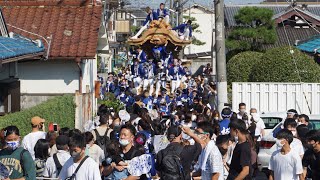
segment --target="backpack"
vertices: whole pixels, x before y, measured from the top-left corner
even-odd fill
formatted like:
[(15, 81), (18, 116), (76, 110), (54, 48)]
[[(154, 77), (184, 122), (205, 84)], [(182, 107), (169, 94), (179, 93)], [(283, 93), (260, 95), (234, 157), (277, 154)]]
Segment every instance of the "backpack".
[(36, 176), (38, 177), (42, 177), (42, 175), (45, 169), (46, 161), (38, 158), (36, 158), (34, 162), (35, 162), (36, 172)]
[(102, 136), (101, 137), (99, 133), (95, 128), (94, 131), (96, 135), (96, 139), (95, 144), (96, 144), (103, 150), (106, 157), (107, 157), (108, 154), (107, 150), (107, 146), (111, 143), (110, 138), (107, 136), (109, 129), (108, 127), (104, 135)]
[(178, 146), (170, 146), (163, 150), (162, 149), (163, 156), (162, 160), (160, 164), (160, 176), (161, 180), (185, 180), (185, 177), (181, 161), (180, 155), (184, 147), (180, 145)]

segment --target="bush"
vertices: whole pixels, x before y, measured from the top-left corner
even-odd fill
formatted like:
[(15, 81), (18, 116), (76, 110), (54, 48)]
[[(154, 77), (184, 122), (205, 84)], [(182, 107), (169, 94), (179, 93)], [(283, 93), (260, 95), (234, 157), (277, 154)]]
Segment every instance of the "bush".
[(117, 113), (121, 110), (124, 109), (125, 106), (124, 105), (121, 101), (117, 99), (113, 93), (105, 93), (104, 99), (103, 100), (99, 100), (98, 103), (99, 104), (104, 105), (109, 108), (112, 108), (113, 109), (115, 113)]
[(260, 62), (263, 55), (263, 53), (255, 52), (251, 51), (247, 51), (247, 52), (240, 53), (234, 56), (228, 61), (227, 66), (227, 77), (229, 84), (233, 82), (246, 82), (250, 81), (249, 77), (254, 66), (255, 67)]
[(65, 127), (74, 128), (75, 122), (75, 108), (74, 97), (71, 95), (65, 95), (61, 96), (48, 100), (48, 101), (31, 108), (23, 111), (10, 114), (0, 117), (0, 127), (3, 128), (10, 125), (14, 125), (18, 127), (20, 131), (20, 136), (24, 136), (31, 131), (31, 118), (35, 116), (39, 116), (47, 120), (45, 124), (47, 129), (49, 123), (52, 122), (59, 124), (60, 127)]
[[(320, 81), (320, 68), (311, 57), (301, 52), (297, 49), (293, 47), (286, 46), (284, 47), (280, 47), (267, 50), (262, 59), (259, 63), (259, 65), (252, 69), (250, 80), (253, 82), (300, 82), (299, 75), (300, 74), (302, 82), (306, 82), (319, 83)], [(291, 54), (290, 50), (293, 50), (293, 54)]]

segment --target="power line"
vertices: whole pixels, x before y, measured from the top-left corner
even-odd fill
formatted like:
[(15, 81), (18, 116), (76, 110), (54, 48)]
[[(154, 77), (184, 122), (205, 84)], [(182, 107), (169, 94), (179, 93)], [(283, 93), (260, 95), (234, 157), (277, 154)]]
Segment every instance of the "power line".
[[(282, 14), (280, 16), (281, 22), (283, 26), (284, 30), (288, 45), (289, 45), (290, 52), (289, 52), (291, 55), (295, 65), (296, 71), (297, 69), (298, 77), (301, 84), (302, 82), (302, 81), (299, 70), (297, 64), (296, 60), (293, 54), (294, 54), (294, 50), (292, 48), (288, 35), (285, 24), (284, 25)], [(280, 12), (279, 9), (280, 9), (279, 7), (278, 0), (276, 0), (277, 7), (279, 12)]]
[[(282, 13), (280, 17), (281, 19), (282, 25), (283, 25), (286, 36), (290, 51), (289, 53), (290, 53), (295, 66), (295, 68), (297, 72), (300, 84), (303, 84), (302, 79), (300, 75), (300, 71), (299, 71), (298, 67), (294, 54), (294, 50), (293, 50), (289, 39), (288, 34), (286, 31), (286, 28), (283, 21), (282, 15)], [(303, 94), (307, 104), (310, 114), (312, 114), (312, 112), (307, 98), (304, 90), (302, 90)], [(291, 8), (292, 8), (309, 24), (301, 15), (302, 14), (298, 13), (292, 5), (293, 4), (290, 4)], [(278, 10), (279, 10), (279, 8), (278, 1), (276, 0), (276, 2)], [(320, 31), (315, 30), (318, 32)], [(289, 1), (287, 0), (286, 0), (287, 2)]]

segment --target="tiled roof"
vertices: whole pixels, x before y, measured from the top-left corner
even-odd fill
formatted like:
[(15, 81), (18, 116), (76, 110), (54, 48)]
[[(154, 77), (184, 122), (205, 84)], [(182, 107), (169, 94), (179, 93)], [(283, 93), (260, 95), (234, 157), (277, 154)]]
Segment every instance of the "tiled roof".
[(303, 42), (297, 46), (297, 48), (303, 51), (311, 53), (320, 53), (320, 36), (318, 36), (320, 35), (316, 36), (312, 38), (307, 41)]
[(34, 43), (29, 40), (24, 39), (20, 37), (8, 38), (10, 37), (4, 37), (0, 36), (0, 60), (2, 60), (12, 58), (29, 54), (38, 54), (36, 53), (44, 52), (44, 48), (42, 47), (38, 47), (37, 44)]
[(101, 4), (101, 0), (0, 0), (1, 5), (4, 6), (84, 6), (92, 4), (92, 2), (95, 4)]
[[(95, 56), (98, 39), (98, 34), (101, 20), (102, 6), (98, 5), (78, 5), (81, 0), (58, 1), (67, 3), (78, 2), (78, 4), (70, 5), (42, 5), (50, 2), (49, 0), (27, 1), (28, 3), (24, 1), (6, 1), (0, 0), (0, 5), (4, 6), (3, 9), (4, 16), (9, 30), (32, 39), (39, 39), (39, 37), (12, 27), (12, 26), (46, 37), (53, 36), (49, 55), (49, 58), (73, 58), (77, 57), (84, 58), (92, 58)], [(40, 6), (30, 6), (33, 4), (43, 2)], [(5, 6), (8, 2), (13, 3), (13, 6)], [(57, 3), (58, 0), (53, 0), (51, 1)], [(90, 2), (85, 0), (81, 2)]]
[[(274, 17), (277, 17), (277, 14), (284, 12), (291, 8), (288, 4), (280, 5), (268, 5), (260, 4), (258, 5), (231, 5), (225, 6), (224, 10), (225, 16), (226, 26), (231, 27), (238, 26), (236, 22), (235, 21), (234, 17), (238, 12), (241, 8), (248, 6), (252, 7), (253, 6), (263, 8), (271, 9), (274, 13)], [(318, 5), (309, 5), (305, 11), (304, 12), (309, 15), (313, 14), (314, 15), (318, 17), (319, 15), (320, 17), (320, 6)], [(302, 8), (296, 7), (301, 12), (302, 10), (300, 9)]]
[[(267, 49), (282, 46), (288, 46), (290, 42), (291, 47), (292, 46), (296, 45), (297, 43), (305, 40), (310, 38), (311, 37), (318, 35), (318, 32), (311, 28), (296, 28), (288, 26), (286, 27), (278, 27), (276, 28), (277, 38), (276, 43), (271, 45), (265, 45), (264, 44), (263, 49)], [(231, 30), (232, 29), (227, 29), (226, 32), (226, 37), (230, 34)], [(319, 31), (320, 31), (320, 28), (315, 28)], [(288, 40), (287, 38), (288, 35)], [(288, 41), (289, 39), (289, 43)]]
[[(278, 27), (277, 29), (276, 27), (277, 37), (277, 41), (275, 45), (272, 46), (275, 47), (286, 45), (289, 45), (287, 40), (286, 35), (287, 34), (291, 47), (292, 46), (296, 45), (299, 41), (303, 41), (319, 34), (314, 29), (310, 28), (302, 28), (286, 27), (284, 30), (284, 27)], [(317, 28), (318, 32), (320, 29), (320, 28)], [(266, 48), (270, 48), (271, 47), (266, 46)]]
[(212, 54), (209, 50), (209, 52), (203, 52), (191, 54), (185, 54), (185, 58), (188, 59), (194, 59), (202, 57), (206, 57), (210, 56), (211, 58)]

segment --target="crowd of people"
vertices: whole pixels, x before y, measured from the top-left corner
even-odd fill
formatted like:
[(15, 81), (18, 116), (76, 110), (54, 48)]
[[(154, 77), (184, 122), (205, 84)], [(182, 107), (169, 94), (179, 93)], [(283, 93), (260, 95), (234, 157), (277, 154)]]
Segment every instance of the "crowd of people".
[[(93, 128), (82, 131), (65, 127), (45, 131), (45, 120), (37, 116), (31, 119), (31, 132), (21, 139), (19, 129), (15, 126), (8, 126), (1, 131), (0, 170), (0, 179), (31, 180), (38, 178), (48, 178), (66, 180), (130, 180), (134, 179), (189, 180), (193, 179), (212, 180), (247, 180), (255, 178), (258, 170), (257, 155), (259, 151), (261, 140), (266, 136), (264, 122), (255, 108), (248, 110), (245, 103), (240, 103), (238, 112), (234, 112), (231, 108), (226, 107), (220, 113), (216, 108), (216, 87), (210, 76), (212, 71), (211, 64), (206, 65), (198, 76), (193, 75), (187, 66), (183, 66), (181, 60), (173, 58), (172, 52), (167, 52), (166, 45), (153, 47), (151, 58), (139, 47), (131, 53), (135, 55), (132, 65), (123, 68), (117, 73), (109, 73), (106, 81), (101, 77), (101, 100), (108, 93), (113, 94), (125, 107), (118, 112), (104, 104), (98, 108), (97, 121), (93, 121)], [(276, 140), (277, 149), (271, 156), (269, 167), (270, 172), (269, 179), (281, 180), (320, 179), (320, 131), (312, 129), (308, 116), (304, 114), (298, 115), (296, 110), (290, 109), (287, 113), (287, 117), (282, 127), (276, 130), (273, 135)], [(143, 27), (133, 39), (137, 38), (148, 26), (151, 21), (161, 18), (169, 23), (169, 15), (164, 8), (164, 4), (160, 4), (160, 8), (155, 11), (147, 7), (148, 16)], [(191, 20), (171, 30), (177, 30), (180, 37), (185, 40), (192, 36)]]
[[(200, 98), (191, 112), (187, 105), (176, 107), (175, 113), (167, 117), (156, 116), (145, 107), (136, 106), (135, 113), (122, 110), (117, 113), (104, 105), (99, 106), (99, 121), (93, 130), (85, 132), (76, 129), (60, 128), (56, 131), (51, 130), (45, 133), (45, 120), (39, 117), (32, 117), (31, 122), (32, 131), (21, 140), (19, 130), (16, 126), (8, 126), (1, 131), (0, 172), (0, 179), (20, 179), (33, 180), (42, 177), (46, 178), (88, 180), (158, 179), (165, 180), (183, 180), (198, 179), (207, 180), (255, 179), (257, 170), (257, 154), (259, 150), (259, 143), (265, 135), (265, 126), (256, 109), (252, 108), (248, 112), (244, 103), (239, 104), (239, 113), (234, 112), (229, 108), (224, 108), (221, 113), (207, 107)], [(270, 175), (269, 179), (283, 180), (292, 179), (318, 179), (320, 175), (320, 130), (312, 130), (308, 116), (304, 114), (299, 115), (295, 110), (288, 110), (286, 119), (280, 129), (274, 132), (277, 148), (272, 155), (269, 164)]]

